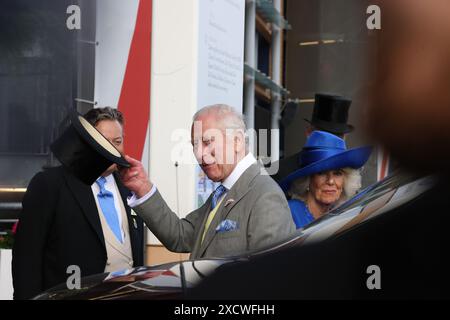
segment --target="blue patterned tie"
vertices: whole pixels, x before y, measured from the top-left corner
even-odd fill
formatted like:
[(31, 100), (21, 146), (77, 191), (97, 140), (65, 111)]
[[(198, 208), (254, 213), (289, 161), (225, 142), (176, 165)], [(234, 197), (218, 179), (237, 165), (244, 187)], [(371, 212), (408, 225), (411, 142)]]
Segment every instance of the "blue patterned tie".
[(217, 204), (218, 201), (223, 194), (227, 192), (227, 188), (222, 185), (219, 185), (214, 192), (214, 194), (212, 200), (211, 210), (213, 210)]
[(114, 196), (112, 193), (105, 189), (106, 177), (100, 177), (96, 182), (100, 189), (100, 191), (97, 196), (99, 204), (102, 210), (104, 216), (110, 228), (113, 232), (118, 240), (122, 243), (122, 236), (117, 212), (115, 207), (114, 200)]

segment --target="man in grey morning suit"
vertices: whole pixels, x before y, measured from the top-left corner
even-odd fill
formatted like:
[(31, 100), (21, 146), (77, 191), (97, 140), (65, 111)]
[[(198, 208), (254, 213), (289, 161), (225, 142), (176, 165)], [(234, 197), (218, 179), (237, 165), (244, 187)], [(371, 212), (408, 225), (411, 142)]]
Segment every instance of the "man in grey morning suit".
[(177, 252), (191, 252), (191, 258), (216, 257), (227, 257), (263, 248), (281, 241), (294, 232), (295, 228), (284, 194), (271, 177), (262, 173), (264, 169), (257, 163), (253, 155), (249, 153), (245, 137), (245, 126), (242, 115), (227, 105), (214, 105), (203, 108), (195, 114), (191, 132), (193, 150), (197, 160), (205, 174), (212, 180), (221, 184), (201, 207), (181, 219), (170, 209), (156, 188), (149, 180), (140, 162), (129, 157), (125, 157), (131, 164), (131, 168), (121, 170), (123, 184), (135, 194), (129, 202), (130, 206), (145, 220), (147, 226), (169, 250)]

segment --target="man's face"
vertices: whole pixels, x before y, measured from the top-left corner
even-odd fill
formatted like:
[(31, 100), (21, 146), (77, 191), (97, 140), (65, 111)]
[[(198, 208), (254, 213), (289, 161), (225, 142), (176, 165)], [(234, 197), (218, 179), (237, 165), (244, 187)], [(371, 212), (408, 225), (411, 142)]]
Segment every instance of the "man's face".
[[(121, 125), (118, 121), (114, 120), (102, 120), (97, 123), (95, 127), (107, 140), (113, 144), (118, 151), (123, 155), (124, 154), (123, 137), (123, 129)], [(101, 176), (107, 176), (113, 172), (117, 170), (117, 165), (113, 163)]]
[(221, 182), (229, 176), (235, 167), (237, 162), (237, 152), (239, 147), (236, 142), (234, 134), (225, 134), (225, 131), (220, 123), (213, 114), (207, 114), (199, 116), (193, 124), (191, 130), (191, 136), (194, 154), (201, 168), (210, 179), (216, 182)]

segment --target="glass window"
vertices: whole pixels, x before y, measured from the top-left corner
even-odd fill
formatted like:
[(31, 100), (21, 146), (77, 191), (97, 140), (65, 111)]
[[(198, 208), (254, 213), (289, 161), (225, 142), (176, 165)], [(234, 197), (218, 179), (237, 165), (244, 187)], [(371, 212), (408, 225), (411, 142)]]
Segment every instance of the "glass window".
[[(93, 27), (95, 23), (95, 1), (51, 0), (16, 0), (0, 2), (0, 183), (0, 187), (26, 187), (33, 175), (44, 167), (55, 165), (56, 161), (51, 156), (49, 145), (64, 129), (63, 120), (69, 109), (77, 107), (76, 97), (88, 100), (93, 100), (94, 53), (96, 45), (81, 40), (94, 40)], [(73, 4), (79, 5), (81, 9), (82, 30), (69, 30), (66, 25), (66, 20), (71, 15), (66, 13), (68, 7)]]

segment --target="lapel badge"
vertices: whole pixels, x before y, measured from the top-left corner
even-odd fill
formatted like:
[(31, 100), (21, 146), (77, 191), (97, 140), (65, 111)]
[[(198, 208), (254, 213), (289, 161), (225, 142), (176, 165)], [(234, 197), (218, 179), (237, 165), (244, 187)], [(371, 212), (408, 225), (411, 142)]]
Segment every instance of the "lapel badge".
[(234, 199), (228, 199), (225, 204), (225, 208), (226, 207), (232, 203), (236, 202), (235, 201)]
[(135, 211), (131, 209), (130, 213), (132, 217), (133, 216), (137, 216), (138, 215), (134, 212)]

